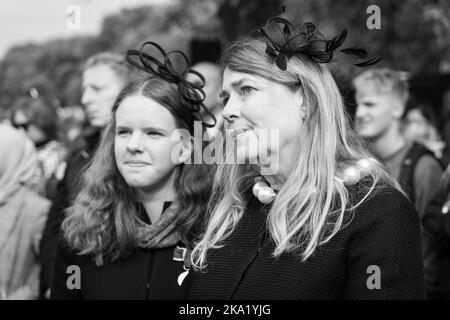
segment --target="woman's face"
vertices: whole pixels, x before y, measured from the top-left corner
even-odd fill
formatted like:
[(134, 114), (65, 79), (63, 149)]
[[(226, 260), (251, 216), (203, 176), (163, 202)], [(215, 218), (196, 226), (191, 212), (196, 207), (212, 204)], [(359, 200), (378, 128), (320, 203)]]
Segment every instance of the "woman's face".
[[(285, 86), (258, 76), (232, 71), (226, 67), (223, 77), (223, 88), (221, 95), (224, 105), (223, 115), (226, 121), (225, 128), (231, 131), (231, 135), (235, 141), (238, 161), (246, 160), (250, 162), (265, 159), (270, 155), (272, 160), (278, 159), (285, 164), (293, 162), (298, 148), (299, 132), (304, 115), (303, 98), (299, 90), (295, 91)], [(271, 167), (277, 167), (272, 162)]]
[(177, 128), (175, 119), (168, 109), (151, 99), (140, 95), (126, 97), (118, 108), (115, 116), (116, 124), (114, 148), (115, 146), (115, 159), (119, 170), (129, 186), (142, 191), (158, 191), (170, 181), (175, 171), (176, 166), (183, 161), (179, 155), (180, 141), (171, 138), (172, 134)]
[(27, 117), (23, 112), (19, 110), (14, 115), (13, 124), (17, 129), (22, 130), (25, 132), (25, 133), (33, 142), (36, 145), (46, 140), (47, 138), (46, 134), (37, 126), (30, 122), (30, 121)]

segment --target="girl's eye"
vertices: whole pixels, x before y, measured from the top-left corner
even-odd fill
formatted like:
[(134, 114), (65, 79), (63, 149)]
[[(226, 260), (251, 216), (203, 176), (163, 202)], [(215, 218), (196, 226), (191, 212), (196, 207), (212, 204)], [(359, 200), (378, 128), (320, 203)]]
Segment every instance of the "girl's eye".
[(245, 95), (250, 93), (250, 92), (254, 90), (255, 89), (249, 86), (242, 86), (240, 89), (241, 94)]
[(148, 131), (145, 133), (149, 136), (161, 136), (162, 134), (160, 132), (156, 131)]

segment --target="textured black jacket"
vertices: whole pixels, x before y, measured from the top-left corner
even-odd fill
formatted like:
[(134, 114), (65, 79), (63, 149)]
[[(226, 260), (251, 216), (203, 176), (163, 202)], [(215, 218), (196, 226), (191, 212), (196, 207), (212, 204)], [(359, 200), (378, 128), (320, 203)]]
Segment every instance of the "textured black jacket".
[[(272, 257), (274, 246), (264, 231), (266, 218), (269, 207), (261, 205), (256, 198), (251, 197), (245, 213), (230, 238), (225, 241), (225, 246), (208, 252), (206, 272), (195, 273), (189, 295), (189, 299), (378, 299), (424, 299), (423, 272), (419, 221), (417, 213), (411, 203), (399, 192), (390, 186), (379, 190), (354, 211), (354, 215), (349, 224), (327, 243), (317, 248), (313, 255), (306, 262), (302, 262), (299, 257), (293, 254), (284, 254), (277, 259)], [(377, 273), (380, 277), (379, 288), (375, 286)], [(359, 190), (357, 184), (350, 192)]]
[[(138, 249), (128, 257), (108, 263), (101, 267), (97, 267), (89, 256), (80, 256), (74, 251), (61, 244), (57, 250), (53, 280), (51, 288), (51, 299), (60, 300), (102, 300), (106, 299), (113, 300), (178, 299), (185, 299), (191, 278), (190, 273), (179, 286), (177, 281), (180, 274), (184, 272), (183, 262), (172, 260), (175, 246), (162, 249)], [(76, 282), (70, 277), (75, 275), (75, 271), (68, 269), (69, 265), (79, 267), (80, 280), (80, 289), (68, 287), (67, 282), (72, 285)]]
[[(186, 299), (187, 292), (192, 278), (189, 272), (179, 286), (178, 277), (185, 272), (183, 261), (174, 258), (175, 245), (166, 248), (156, 249), (135, 249), (133, 253), (123, 258), (107, 263), (101, 267), (97, 267), (90, 256), (85, 255), (81, 256), (67, 246), (64, 241), (60, 241), (56, 255), (54, 272), (51, 290), (51, 298), (69, 300), (73, 299), (94, 300), (112, 299), (117, 300), (143, 300), (147, 299), (172, 300)], [(76, 271), (67, 268), (71, 266), (79, 267), (80, 281), (80, 288), (68, 287), (68, 282), (73, 285), (73, 277)], [(144, 213), (141, 219), (150, 225), (148, 216)], [(166, 201), (163, 208), (163, 212), (171, 203)], [(176, 246), (185, 247), (180, 241)]]

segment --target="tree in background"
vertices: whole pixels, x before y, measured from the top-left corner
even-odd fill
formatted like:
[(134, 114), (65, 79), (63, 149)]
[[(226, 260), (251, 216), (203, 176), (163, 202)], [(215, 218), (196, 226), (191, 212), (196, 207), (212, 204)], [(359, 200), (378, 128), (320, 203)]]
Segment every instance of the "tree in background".
[[(162, 44), (168, 50), (179, 49), (190, 53), (192, 40), (206, 41), (211, 40), (218, 42), (222, 46), (240, 34), (246, 33), (264, 23), (267, 18), (276, 14), (282, 4), (286, 4), (290, 13), (298, 20), (316, 22), (325, 35), (333, 36), (345, 28), (349, 29), (348, 43), (366, 48), (371, 55), (381, 55), (383, 59), (379, 65), (410, 72), (413, 76), (449, 72), (450, 68), (450, 5), (448, 0), (363, 0), (359, 1), (343, 0), (216, 0), (182, 0), (170, 6), (149, 6), (123, 10), (104, 19), (100, 34), (95, 37), (80, 37), (71, 39), (50, 41), (42, 45), (28, 44), (12, 48), (6, 55), (0, 65), (0, 107), (7, 108), (19, 97), (27, 93), (31, 87), (36, 87), (39, 91), (56, 99), (62, 106), (78, 104), (80, 96), (80, 75), (83, 62), (93, 53), (108, 50), (123, 54), (127, 49), (136, 47), (144, 41), (152, 40)], [(347, 87), (351, 78), (360, 70), (349, 63), (328, 65), (342, 87)], [(379, 5), (381, 12), (381, 30), (368, 30), (366, 23), (369, 16), (366, 12), (368, 5)]]
[[(300, 1), (290, 0), (285, 2), (293, 11), (295, 16), (304, 21), (311, 20), (320, 26), (324, 33), (331, 35), (346, 27), (349, 32), (348, 40), (365, 48), (370, 52), (384, 57), (379, 66), (387, 66), (400, 70), (411, 72), (411, 74), (444, 72), (444, 65), (450, 62), (450, 4), (445, 0), (408, 0), (404, 1), (388, 0), (364, 0), (360, 1), (342, 0), (337, 1), (327, 0), (304, 0)], [(381, 29), (369, 30), (366, 25), (367, 19), (370, 15), (366, 11), (370, 5), (376, 5), (380, 8), (381, 16)], [(357, 70), (353, 68), (342, 72), (349, 74), (353, 73)]]
[(103, 22), (100, 34), (94, 37), (80, 37), (68, 39), (49, 41), (41, 45), (29, 44), (15, 46), (8, 51), (0, 65), (0, 108), (9, 109), (16, 99), (27, 94), (30, 88), (34, 87), (42, 94), (56, 99), (56, 103), (62, 106), (79, 104), (80, 98), (81, 72), (83, 64), (90, 55), (103, 51), (110, 51), (125, 54), (126, 50), (137, 47), (145, 41), (151, 40), (159, 43), (168, 50), (177, 49), (187, 51), (192, 32), (186, 28), (186, 23), (182, 17), (182, 4), (172, 6), (148, 6), (131, 9), (126, 9), (106, 17)]

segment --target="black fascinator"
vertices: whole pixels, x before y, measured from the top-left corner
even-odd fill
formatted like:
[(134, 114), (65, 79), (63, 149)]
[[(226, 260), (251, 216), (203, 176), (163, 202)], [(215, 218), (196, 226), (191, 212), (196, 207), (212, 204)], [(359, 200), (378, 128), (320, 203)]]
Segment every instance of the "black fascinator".
[[(177, 50), (166, 52), (156, 43), (148, 41), (142, 44), (139, 50), (133, 49), (127, 51), (126, 56), (127, 62), (139, 69), (152, 75), (157, 76), (177, 85), (179, 94), (182, 101), (186, 108), (193, 113), (197, 113), (197, 115), (205, 127), (214, 127), (216, 123), (215, 117), (203, 103), (206, 97), (203, 88), (205, 84), (205, 79), (202, 74), (190, 68), (191, 67), (187, 56), (181, 51)], [(177, 55), (184, 60), (184, 66), (181, 71), (177, 71), (171, 58)], [(160, 59), (144, 51), (146, 46), (153, 46), (159, 53)], [(213, 120), (213, 124), (204, 122), (201, 113), (201, 108)], [(191, 82), (186, 79), (188, 74), (192, 74), (198, 78), (198, 82)]]
[[(252, 32), (251, 36), (255, 38), (262, 37), (266, 38), (267, 42), (266, 53), (274, 59), (274, 63), (282, 70), (286, 70), (288, 59), (297, 54), (303, 54), (318, 63), (325, 63), (332, 62), (333, 57), (337, 50), (345, 42), (347, 35), (347, 30), (345, 29), (339, 34), (330, 39), (326, 39), (319, 31), (317, 26), (311, 22), (307, 22), (300, 25), (294, 25), (290, 19), (285, 14), (286, 7), (283, 6), (280, 14), (274, 17), (269, 18), (264, 26)], [(367, 53), (365, 49), (353, 47), (338, 50), (339, 52), (350, 56), (357, 59), (365, 60), (354, 64), (355, 66), (364, 67), (375, 64), (381, 60), (381, 57), (367, 58)]]

